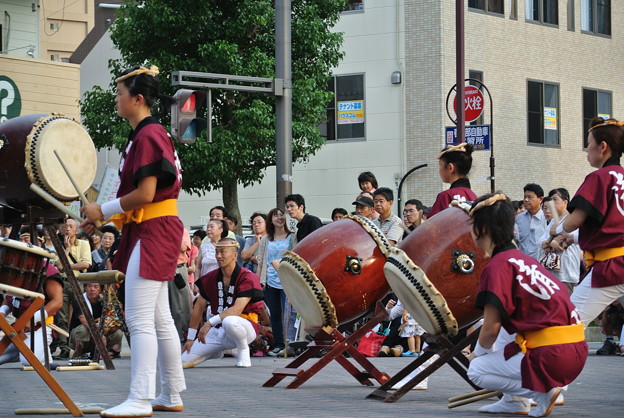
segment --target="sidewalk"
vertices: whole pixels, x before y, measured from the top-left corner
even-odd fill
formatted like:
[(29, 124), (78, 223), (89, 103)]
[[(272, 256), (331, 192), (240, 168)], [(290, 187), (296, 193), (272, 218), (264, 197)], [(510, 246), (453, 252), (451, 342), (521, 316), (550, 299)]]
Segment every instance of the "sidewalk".
[[(187, 389), (182, 395), (186, 409), (180, 414), (161, 412), (154, 413), (154, 417), (203, 417), (207, 416), (230, 417), (329, 417), (397, 416), (416, 415), (425, 417), (442, 416), (472, 417), (485, 415), (477, 413), (478, 407), (492, 401), (483, 401), (449, 410), (447, 398), (473, 391), (450, 367), (444, 366), (430, 377), (428, 390), (411, 392), (395, 403), (389, 404), (365, 398), (373, 389), (362, 386), (334, 361), (297, 390), (284, 389), (284, 382), (290, 382), (293, 378), (287, 378), (276, 388), (263, 388), (262, 384), (271, 377), (271, 373), (275, 368), (285, 367), (290, 359), (252, 358), (253, 367), (246, 369), (234, 368), (235, 358), (208, 361), (196, 368), (185, 370)], [(624, 409), (624, 398), (620, 395), (618, 383), (624, 366), (624, 359), (616, 356), (595, 356), (599, 343), (591, 343), (589, 357), (583, 373), (570, 387), (565, 397), (565, 405), (555, 408), (551, 416), (595, 417), (600, 416), (622, 416)], [(126, 399), (129, 384), (130, 358), (125, 356), (114, 361), (116, 371), (51, 372), (74, 402), (83, 407), (110, 407)], [(0, 379), (3, 384), (0, 390), (0, 417), (13, 416), (16, 408), (58, 408), (63, 406), (35, 372), (22, 372), (18, 363), (0, 365)], [(381, 370), (392, 375), (410, 362), (409, 358), (372, 358), (372, 362)]]

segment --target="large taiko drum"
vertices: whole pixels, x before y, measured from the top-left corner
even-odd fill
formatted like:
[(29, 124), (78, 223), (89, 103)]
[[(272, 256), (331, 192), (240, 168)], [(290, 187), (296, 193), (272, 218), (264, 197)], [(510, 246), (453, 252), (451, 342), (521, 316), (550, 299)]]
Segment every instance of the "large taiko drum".
[(384, 268), (385, 274), (391, 288), (415, 320), (429, 333), (434, 335), (445, 334), (452, 337), (461, 329), (466, 327), (478, 320), (483, 313), (475, 307), (477, 291), (481, 273), (486, 263), (484, 252), (476, 246), (471, 236), (472, 225), (468, 213), (461, 208), (451, 207), (439, 213), (419, 226), (404, 239), (397, 248), (392, 249)]
[(315, 231), (303, 240), (291, 251), (287, 251), (278, 269), (280, 280), (288, 299), (304, 320), (306, 328), (314, 328), (328, 325), (334, 327), (359, 319), (373, 309), (375, 303), (389, 292), (389, 286), (384, 276), (383, 269), (390, 246), (383, 233), (370, 220), (356, 216), (347, 216), (341, 220), (329, 224)]
[(21, 242), (4, 238), (0, 239), (0, 284), (4, 284), (35, 292), (39, 292), (39, 285), (40, 281), (44, 276), (46, 265), (45, 260), (54, 257), (52, 253), (44, 249)]
[(77, 200), (78, 195), (67, 175), (60, 164), (54, 152), (56, 150), (83, 192), (90, 187), (95, 177), (97, 165), (97, 157), (95, 147), (89, 135), (82, 125), (72, 119), (59, 115), (27, 115), (5, 121), (0, 126), (0, 205), (7, 206), (24, 212), (29, 205), (48, 209), (51, 205), (29, 189), (31, 183), (35, 184), (62, 202)]

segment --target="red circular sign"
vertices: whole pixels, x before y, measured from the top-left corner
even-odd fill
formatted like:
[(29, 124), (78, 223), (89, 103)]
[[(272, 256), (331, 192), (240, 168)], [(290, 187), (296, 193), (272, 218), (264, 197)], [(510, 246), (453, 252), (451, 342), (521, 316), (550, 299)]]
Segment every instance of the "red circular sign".
[[(477, 87), (468, 85), (469, 86), (465, 86), (464, 96), (465, 108), (465, 122), (471, 122), (479, 118), (483, 112), (484, 106), (484, 98), (481, 92)], [(456, 96), (453, 103), (455, 113), (457, 114), (457, 96)]]

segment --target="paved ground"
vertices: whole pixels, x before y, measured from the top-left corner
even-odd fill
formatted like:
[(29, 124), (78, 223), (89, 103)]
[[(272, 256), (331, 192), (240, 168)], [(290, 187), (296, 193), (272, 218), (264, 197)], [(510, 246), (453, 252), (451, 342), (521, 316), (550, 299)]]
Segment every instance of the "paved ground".
[[(408, 414), (417, 414), (421, 416), (479, 416), (477, 408), (490, 401), (483, 401), (451, 410), (447, 408), (447, 398), (472, 391), (458, 376), (446, 365), (431, 376), (428, 391), (412, 391), (396, 403), (389, 404), (365, 398), (373, 389), (361, 386), (335, 362), (324, 369), (297, 390), (285, 389), (283, 384), (273, 388), (263, 388), (261, 384), (268, 379), (275, 368), (284, 367), (289, 360), (269, 358), (252, 358), (253, 368), (237, 370), (233, 357), (207, 362), (194, 369), (184, 370), (188, 389), (183, 394), (185, 409), (182, 414), (154, 413), (155, 417), (179, 416), (190, 417), (218, 416), (251, 417), (320, 417), (404, 416)], [(624, 399), (621, 395), (618, 383), (624, 367), (624, 358), (613, 356), (604, 357), (593, 354), (599, 344), (591, 343), (593, 348), (584, 371), (567, 393), (565, 406), (555, 408), (551, 416), (597, 417), (623, 416)], [(123, 401), (127, 395), (130, 363), (129, 356), (114, 361), (117, 371), (52, 372), (55, 378), (78, 405), (108, 407)], [(57, 408), (63, 406), (35, 372), (22, 372), (16, 363), (0, 366), (0, 417), (13, 416), (16, 408)], [(411, 360), (404, 358), (374, 358), (373, 362), (380, 370), (392, 374), (404, 367)], [(13, 387), (6, 386), (8, 381), (13, 382)]]

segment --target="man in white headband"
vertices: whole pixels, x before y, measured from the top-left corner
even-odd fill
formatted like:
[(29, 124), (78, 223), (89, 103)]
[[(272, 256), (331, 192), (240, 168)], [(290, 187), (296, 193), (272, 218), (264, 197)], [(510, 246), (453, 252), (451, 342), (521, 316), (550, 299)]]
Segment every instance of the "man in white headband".
[[(196, 301), (189, 325), (187, 340), (183, 347), (182, 363), (184, 368), (191, 368), (209, 359), (222, 357), (224, 350), (237, 348), (237, 367), (251, 367), (249, 344), (255, 340), (259, 330), (258, 317), (262, 312), (264, 295), (258, 278), (255, 274), (236, 263), (239, 245), (234, 239), (224, 238), (215, 245), (215, 254), (219, 268), (208, 273), (195, 282), (201, 294)], [(199, 327), (201, 319), (209, 304), (210, 308), (209, 320)]]

